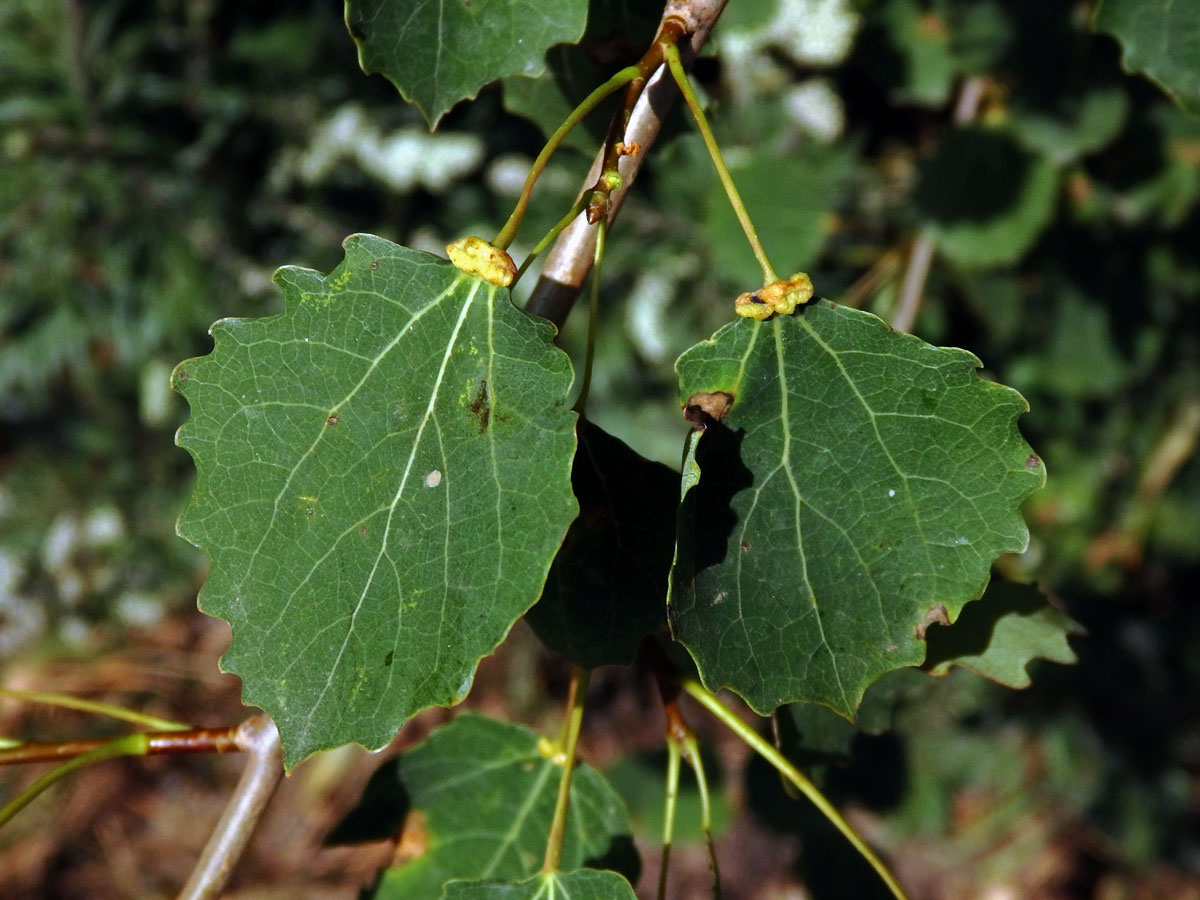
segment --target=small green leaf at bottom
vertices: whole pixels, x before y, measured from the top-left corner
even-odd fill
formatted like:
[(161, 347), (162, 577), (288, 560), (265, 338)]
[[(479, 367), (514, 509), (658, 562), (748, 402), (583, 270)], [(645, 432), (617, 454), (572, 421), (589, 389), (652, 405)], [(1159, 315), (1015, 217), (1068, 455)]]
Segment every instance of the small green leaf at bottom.
[[(338, 829), (359, 839), (377, 839), (395, 832), (395, 821), (389, 830), (372, 833), (360, 823), (380, 821), (379, 804), (389, 805), (402, 817), (406, 814), (421, 852), (414, 859), (385, 871), (375, 895), (376, 900), (435, 900), (450, 879), (526, 879), (541, 867), (553, 816), (562, 765), (542, 752), (537, 734), (526, 728), (470, 714), (461, 714), (413, 749), (385, 765), (374, 775), (361, 803)], [(630, 846), (631, 827), (624, 802), (601, 773), (582, 763), (574, 771), (563, 851), (564, 865), (575, 867), (610, 859), (627, 860), (621, 853)], [(635, 855), (627, 861), (635, 874), (637, 868)]]
[(582, 869), (567, 873), (541, 873), (527, 880), (510, 882), (490, 881), (453, 881), (447, 884), (442, 896), (443, 900), (635, 900), (635, 895), (627, 880), (615, 872), (590, 869)]

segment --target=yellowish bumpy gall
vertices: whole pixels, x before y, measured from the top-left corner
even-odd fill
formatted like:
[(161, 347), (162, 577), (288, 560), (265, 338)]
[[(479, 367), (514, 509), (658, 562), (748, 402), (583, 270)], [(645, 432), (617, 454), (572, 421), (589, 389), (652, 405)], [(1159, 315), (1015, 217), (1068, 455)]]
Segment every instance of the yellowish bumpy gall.
[(479, 236), (469, 236), (457, 240), (446, 246), (446, 252), (449, 259), (455, 266), (466, 273), (474, 275), (491, 284), (503, 287), (511, 285), (515, 278), (517, 268), (512, 259), (505, 251), (495, 247)]
[(813, 297), (814, 291), (811, 280), (805, 272), (795, 274), (788, 279), (774, 282), (756, 291), (741, 294), (734, 300), (735, 311), (738, 315), (759, 320), (764, 320), (775, 314), (791, 315), (796, 307), (805, 304)]

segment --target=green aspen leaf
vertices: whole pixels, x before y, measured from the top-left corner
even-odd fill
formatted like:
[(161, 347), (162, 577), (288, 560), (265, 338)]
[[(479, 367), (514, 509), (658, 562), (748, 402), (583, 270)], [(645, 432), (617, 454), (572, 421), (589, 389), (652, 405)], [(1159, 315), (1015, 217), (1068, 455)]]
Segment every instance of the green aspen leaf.
[(442, 900), (635, 900), (636, 896), (627, 880), (615, 872), (590, 869), (581, 869), (565, 874), (561, 872), (541, 873), (522, 881), (454, 881), (447, 884)]
[(587, 0), (561, 0), (552, 4), (526, 0), (461, 2), (397, 3), (386, 0), (346, 0), (345, 22), (358, 48), (359, 62), (364, 72), (382, 74), (396, 86), (405, 99), (418, 106), (432, 127), (458, 101), (474, 97), (482, 86), (509, 75), (540, 76), (545, 70), (544, 55), (550, 46), (563, 42), (574, 43), (582, 37), (587, 19)]
[(991, 585), (983, 597), (967, 606), (951, 626), (932, 626), (927, 633), (928, 651), (924, 667), (930, 674), (943, 675), (956, 665), (1013, 688), (1026, 688), (1032, 683), (1025, 667), (1035, 658), (1065, 664), (1072, 664), (1077, 660), (1067, 640), (1069, 635), (1083, 633), (1083, 628), (1064, 613), (1051, 606), (1037, 588), (1029, 585), (1000, 583)]
[(933, 235), (940, 251), (961, 265), (983, 267), (1017, 262), (1031, 247), (1053, 218), (1058, 190), (1058, 173), (1052, 162), (1023, 148), (1010, 134), (981, 127), (956, 128), (947, 132), (933, 157), (921, 165), (915, 199), (920, 214)]
[(1193, 0), (1102, 0), (1094, 15), (1092, 26), (1115, 37), (1123, 48), (1123, 66), (1129, 71), (1143, 73), (1190, 112), (1200, 116), (1200, 5)]
[(579, 421), (579, 445), (572, 471), (572, 481), (580, 509), (552, 566), (541, 599), (526, 618), (546, 645), (582, 666), (629, 665), (640, 640), (666, 622), (665, 600), (674, 544), (672, 533), (679, 493), (679, 475), (663, 464), (647, 461), (619, 440), (586, 420)]
[(730, 687), (762, 713), (792, 701), (819, 702), (851, 718), (868, 686), (889, 671), (923, 662), (928, 624), (953, 621), (966, 603), (982, 595), (994, 557), (1025, 548), (1029, 534), (1019, 512), (1020, 501), (1044, 483), (1043, 467), (1016, 429), (1016, 418), (1028, 408), (1017, 392), (977, 377), (978, 359), (964, 350), (936, 347), (892, 329), (871, 314), (822, 302), (765, 322), (737, 321), (686, 352), (677, 363), (683, 401), (694, 421), (702, 408), (721, 409), (711, 398), (727, 394), (732, 405), (695, 445), (699, 482), (685, 494), (680, 512), (679, 557), (672, 578), (670, 616), (675, 635), (691, 652), (709, 688)]
[(213, 556), (212, 571), (199, 597), (202, 610), (231, 622), (234, 637), (222, 665), (243, 678), (245, 701), (269, 712), (279, 725), (288, 767), (313, 752), (352, 741), (379, 748), (411, 715), (428, 706), (455, 703), (467, 695), (478, 659), (490, 652), (539, 595), (548, 567), (577, 508), (569, 484), (575, 416), (564, 404), (572, 379), (569, 359), (553, 346), (553, 327), (514, 309), (507, 292), (460, 272), (447, 261), (364, 234), (345, 241), (345, 259), (330, 275), (288, 267), (275, 275), (285, 297), (286, 313), (264, 319), (225, 319), (213, 325), (214, 352), (179, 365), (173, 383), (192, 408), (176, 439), (196, 460), (198, 483), (177, 527), (181, 535)]
[[(383, 766), (372, 779), (364, 800), (349, 818), (368, 816), (374, 797), (389, 797), (402, 817), (406, 812), (424, 850), (414, 859), (385, 871), (375, 895), (376, 899), (435, 900), (450, 879), (523, 879), (535, 874), (542, 864), (556, 801), (561, 765), (539, 751), (539, 736), (524, 727), (464, 713), (429, 736), (423, 743)], [(581, 763), (573, 774), (562, 861), (565, 867), (572, 868), (610, 856), (616, 844), (628, 843), (631, 828), (624, 802), (600, 772)]]

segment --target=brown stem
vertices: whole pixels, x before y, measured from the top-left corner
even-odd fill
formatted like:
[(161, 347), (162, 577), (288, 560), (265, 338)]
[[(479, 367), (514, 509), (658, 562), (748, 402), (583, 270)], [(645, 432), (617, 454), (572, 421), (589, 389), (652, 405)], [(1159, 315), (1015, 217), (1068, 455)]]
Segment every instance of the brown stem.
[[(598, 155), (584, 183), (584, 193), (597, 189), (605, 172), (615, 170), (620, 174), (620, 186), (606, 193), (607, 203), (598, 202), (597, 216), (606, 214), (610, 227), (639, 169), (647, 151), (656, 139), (666, 114), (679, 92), (661, 60), (660, 49), (655, 71), (633, 94), (636, 79), (627, 92), (626, 102), (616, 113), (604, 147)], [(585, 219), (577, 219), (562, 232), (547, 258), (526, 310), (562, 326), (579, 293), (594, 260), (595, 230)], [(684, 64), (689, 64), (706, 40), (727, 0), (669, 0), (664, 10), (659, 33), (643, 60), (649, 61), (670, 28), (677, 28), (688, 38), (677, 41)], [(622, 154), (619, 144), (627, 149), (635, 145), (640, 149), (636, 154)]]
[[(146, 755), (155, 755), (193, 753), (221, 753), (238, 752), (243, 749), (237, 742), (238, 725), (225, 728), (162, 732), (149, 732), (149, 748)], [(73, 741), (39, 743), (31, 742), (11, 748), (0, 750), (0, 765), (63, 761), (82, 755), (108, 743), (108, 740), (77, 740)]]

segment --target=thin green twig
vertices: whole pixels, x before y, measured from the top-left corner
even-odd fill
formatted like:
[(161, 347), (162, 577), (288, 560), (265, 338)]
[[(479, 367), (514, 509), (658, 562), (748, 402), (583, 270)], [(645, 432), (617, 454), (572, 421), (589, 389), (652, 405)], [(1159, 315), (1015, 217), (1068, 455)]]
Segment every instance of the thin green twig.
[(606, 221), (602, 218), (597, 224), (597, 236), (594, 262), (590, 276), (591, 280), (589, 300), (589, 312), (586, 351), (580, 392), (574, 406), (575, 411), (582, 415), (585, 410), (592, 380), (595, 350), (602, 262), (604, 252), (606, 232)]
[(149, 735), (142, 733), (135, 733), (114, 739), (55, 768), (40, 778), (3, 807), (0, 811), (0, 828), (4, 825), (48, 788), (58, 781), (79, 769), (95, 763), (114, 758), (128, 756), (143, 756), (147, 754), (150, 742)]
[(635, 65), (622, 69), (585, 98), (550, 137), (531, 167), (514, 210), (501, 230), (492, 241), (492, 245), (500, 249), (508, 249), (521, 223), (535, 184), (550, 158), (573, 128), (605, 98), (639, 76), (641, 70)]
[(711, 803), (709, 791), (698, 742), (694, 735), (689, 734), (682, 743), (683, 756), (692, 768), (696, 778), (701, 805), (701, 827), (708, 853), (713, 882), (713, 892), (714, 900), (721, 900), (722, 894), (719, 868), (712, 831)]
[(557, 871), (561, 862), (569, 804), (571, 783), (590, 674), (590, 670), (576, 666), (572, 672), (565, 732), (563, 770), (561, 774), (554, 815), (548, 839), (542, 871), (546, 873)]
[(574, 220), (581, 214), (588, 200), (588, 194), (584, 194), (571, 208), (550, 230), (535, 246), (526, 257), (518, 269), (513, 281), (514, 285), (519, 280), (534, 260), (551, 243), (556, 240), (560, 233)]
[(88, 712), (132, 723), (152, 730), (163, 731), (181, 731), (191, 729), (192, 725), (160, 718), (113, 705), (90, 700), (66, 694), (0, 688), (0, 697), (26, 702), (38, 703)]
[(663, 53), (671, 73), (677, 83), (694, 118), (728, 198), (762, 271), (765, 286), (779, 280), (765, 253), (749, 215), (733, 181), (699, 101), (683, 68), (677, 47), (672, 44), (664, 45)]
[(677, 804), (681, 751), (679, 743), (671, 737), (667, 739), (668, 765), (666, 777), (666, 790), (663, 826), (663, 844), (657, 889), (657, 900), (665, 900), (673, 836), (675, 816)]
[(812, 781), (805, 776), (774, 747), (754, 730), (739, 719), (735, 713), (694, 679), (686, 678), (681, 681), (682, 688), (712, 713), (802, 792), (868, 862), (884, 882), (897, 900), (910, 900), (887, 867), (854, 829), (819, 790)]

